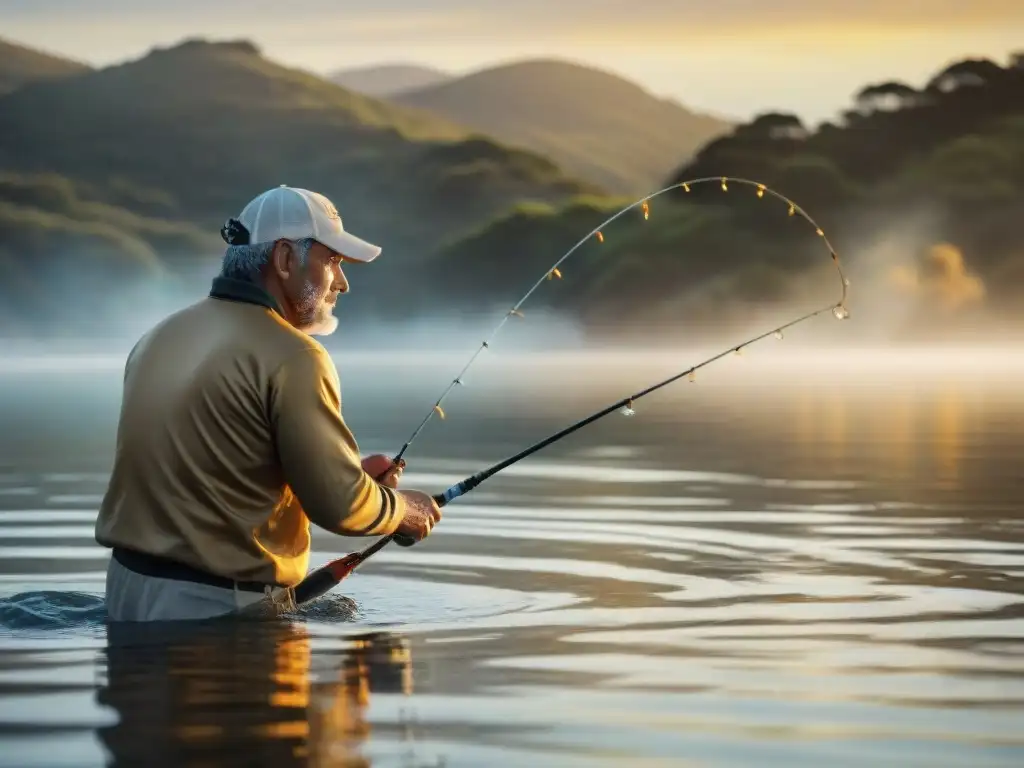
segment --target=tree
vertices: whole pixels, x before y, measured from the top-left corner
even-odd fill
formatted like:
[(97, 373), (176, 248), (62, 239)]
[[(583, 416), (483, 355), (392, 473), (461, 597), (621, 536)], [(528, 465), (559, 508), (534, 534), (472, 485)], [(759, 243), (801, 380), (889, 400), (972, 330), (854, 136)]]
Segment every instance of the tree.
[(790, 139), (805, 139), (809, 132), (798, 116), (788, 113), (771, 112), (759, 115), (750, 123), (742, 127), (742, 134), (766, 136), (771, 139), (785, 138)]
[(910, 86), (897, 81), (889, 81), (867, 86), (857, 94), (855, 99), (858, 107), (865, 112), (895, 110), (916, 104), (920, 96), (919, 92)]
[(927, 90), (948, 92), (964, 87), (985, 85), (997, 80), (1004, 74), (1004, 70), (999, 65), (987, 58), (980, 59), (969, 59), (954, 63), (943, 70), (929, 81)]

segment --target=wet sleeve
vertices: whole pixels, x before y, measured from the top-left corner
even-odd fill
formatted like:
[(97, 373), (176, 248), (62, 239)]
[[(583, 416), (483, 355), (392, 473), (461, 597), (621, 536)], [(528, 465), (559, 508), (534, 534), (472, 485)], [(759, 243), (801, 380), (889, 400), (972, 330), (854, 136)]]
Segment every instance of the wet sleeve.
[(297, 498), (311, 522), (327, 530), (344, 535), (365, 536), (393, 533), (405, 515), (405, 502), (401, 495), (377, 482), (363, 470), (356, 440), (342, 417), (339, 379), (334, 364), (323, 349), (310, 348), (289, 359), (276, 371), (271, 380), (269, 402), (270, 422), (285, 480)]

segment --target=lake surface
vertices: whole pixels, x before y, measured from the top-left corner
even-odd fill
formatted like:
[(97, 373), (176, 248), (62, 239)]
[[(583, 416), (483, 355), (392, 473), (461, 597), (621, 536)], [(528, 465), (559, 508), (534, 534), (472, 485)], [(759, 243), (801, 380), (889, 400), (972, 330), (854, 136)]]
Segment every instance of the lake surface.
[[(411, 549), (386, 548), (319, 603), (291, 619), (140, 637), (106, 632), (101, 594), (108, 553), (92, 542), (92, 526), (112, 455), (122, 354), (5, 360), (0, 384), (0, 765), (493, 766), (1024, 766), (1024, 365), (1013, 352), (967, 357), (955, 352), (846, 356), (765, 344), (635, 403), (635, 416), (610, 415), (494, 478), (449, 506), (431, 538)], [(537, 357), (499, 356), (480, 362), (410, 449), (404, 485), (435, 492), (632, 392), (698, 362), (698, 354), (582, 355), (563, 352)], [(346, 412), (364, 451), (396, 452), (466, 356), (412, 357), (395, 353), (390, 360), (339, 356)], [(320, 534), (314, 538), (314, 565), (370, 542)]]

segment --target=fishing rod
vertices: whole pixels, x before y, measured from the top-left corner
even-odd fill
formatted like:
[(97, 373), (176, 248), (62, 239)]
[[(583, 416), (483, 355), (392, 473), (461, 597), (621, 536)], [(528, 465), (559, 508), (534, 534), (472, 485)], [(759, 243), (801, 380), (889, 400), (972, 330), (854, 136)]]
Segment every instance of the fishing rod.
[[(444, 419), (442, 403), (452, 390), (463, 383), (463, 377), (484, 349), (488, 349), (493, 339), (512, 316), (523, 317), (518, 308), (545, 282), (555, 277), (561, 278), (560, 265), (592, 237), (604, 243), (603, 228), (637, 206), (642, 206), (644, 219), (649, 219), (649, 200), (664, 193), (681, 188), (688, 194), (693, 186), (710, 182), (718, 182), (726, 193), (730, 182), (755, 187), (758, 199), (767, 194), (786, 203), (789, 216), (799, 215), (811, 224), (825, 243), (839, 275), (842, 291), (839, 302), (820, 308), (729, 348), (675, 375), (626, 397), (542, 440), (519, 453), (465, 479), (432, 498), (440, 508), (475, 488), (492, 476), (538, 451), (617, 410), (628, 416), (633, 415), (632, 403), (686, 376), (693, 377), (696, 371), (722, 358), (769, 336), (782, 337), (782, 331), (830, 310), (838, 320), (850, 317), (845, 305), (849, 281), (843, 274), (837, 254), (820, 226), (794, 201), (758, 182), (742, 178), (715, 176), (689, 180), (666, 187), (623, 208), (602, 222), (558, 259), (508, 312), (447, 387), (392, 461), (392, 466), (404, 466), (404, 454), (435, 413)], [(415, 541), (399, 534), (389, 534), (362, 551), (352, 553), (328, 563), (308, 576), (295, 589), (296, 604), (309, 602), (327, 592), (359, 566), (393, 540), (401, 546), (411, 546)]]
[[(624, 398), (588, 416), (536, 443), (516, 454), (458, 482), (443, 492), (432, 497), (439, 507), (443, 507), (455, 499), (469, 492), (499, 472), (588, 425), (616, 411), (628, 416), (634, 415), (633, 403), (641, 398), (675, 382), (722, 358), (769, 336), (779, 337), (783, 330), (830, 310), (836, 310), (833, 304), (809, 313), (772, 330), (754, 337), (735, 347), (731, 347), (685, 370)], [(368, 548), (331, 562), (309, 576), (295, 588), (296, 603), (301, 604), (317, 598), (331, 589), (359, 565), (377, 552), (393, 539), (398, 543), (398, 535), (392, 534), (379, 540)]]

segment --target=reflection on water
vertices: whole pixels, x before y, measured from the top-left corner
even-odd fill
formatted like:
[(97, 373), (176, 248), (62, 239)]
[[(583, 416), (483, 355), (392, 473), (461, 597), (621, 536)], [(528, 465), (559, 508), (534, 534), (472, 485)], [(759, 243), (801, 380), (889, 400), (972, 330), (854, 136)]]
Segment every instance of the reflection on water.
[[(510, 469), (450, 506), (433, 537), (412, 549), (386, 548), (331, 596), (284, 622), (219, 622), (152, 633), (106, 632), (100, 598), (106, 554), (92, 543), (92, 527), (112, 446), (118, 370), (65, 378), (0, 376), (5, 431), (0, 446), (0, 765), (532, 766), (799, 765), (1017, 766), (1024, 764), (1024, 531), (1020, 457), (1024, 451), (1023, 378), (1005, 367), (948, 372), (939, 364), (919, 375), (831, 362), (783, 381), (755, 353), (642, 401), (631, 419), (613, 415)], [(529, 371), (497, 364), (483, 370), (411, 450), (404, 484), (435, 491), (678, 368), (677, 360), (589, 367), (548, 359)], [(368, 371), (344, 373), (346, 405), (364, 451), (394, 451), (436, 393)], [(315, 564), (362, 544), (316, 533)]]
[[(909, 477), (918, 462), (928, 462), (924, 468), (939, 486), (952, 487), (958, 485), (968, 427), (966, 422), (984, 414), (984, 403), (973, 400), (960, 384), (941, 385), (937, 391), (926, 389), (922, 392), (897, 391), (886, 397), (874, 398), (867, 402), (839, 389), (816, 393), (801, 399), (796, 418), (795, 441), (806, 446), (819, 446), (835, 466), (851, 459), (858, 461), (861, 457), (848, 454), (860, 448), (859, 442), (868, 441), (882, 451), (879, 457), (896, 473)], [(853, 432), (850, 421), (858, 421), (858, 428)]]
[(222, 622), (198, 629), (183, 625), (148, 633), (112, 626), (97, 683), (96, 702), (111, 709), (117, 720), (98, 729), (99, 738), (111, 757), (111, 765), (260, 765), (285, 767), (303, 765), (370, 765), (358, 752), (370, 731), (366, 712), (371, 694), (411, 694), (411, 664), (406, 640), (386, 633), (371, 633), (350, 639), (321, 677), (316, 676), (309, 634), (301, 625), (265, 622)]

